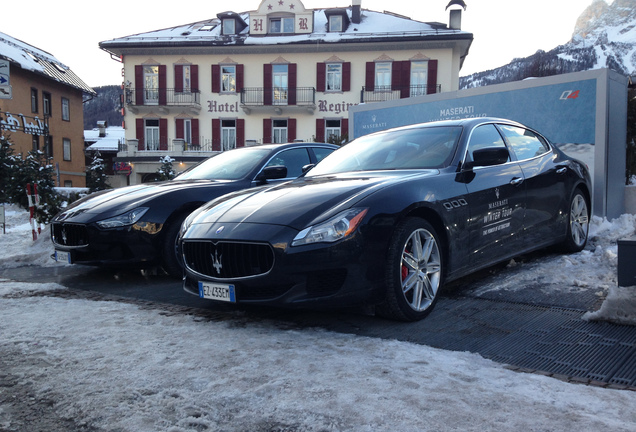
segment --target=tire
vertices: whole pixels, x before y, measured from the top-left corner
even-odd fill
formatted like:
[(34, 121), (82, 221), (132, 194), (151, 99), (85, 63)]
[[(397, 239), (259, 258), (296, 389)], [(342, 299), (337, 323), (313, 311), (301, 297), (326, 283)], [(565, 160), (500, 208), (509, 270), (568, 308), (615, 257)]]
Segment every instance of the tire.
[(183, 276), (183, 266), (177, 248), (177, 239), (181, 226), (187, 215), (181, 215), (173, 220), (166, 228), (162, 248), (162, 267), (170, 276), (181, 279)]
[(398, 225), (391, 241), (388, 252), (385, 273), (386, 297), (376, 310), (379, 314), (388, 318), (404, 321), (416, 321), (425, 318), (433, 309), (437, 301), (439, 292), (443, 281), (443, 252), (439, 237), (431, 224), (421, 218), (408, 218)]
[(589, 205), (586, 197), (578, 187), (574, 192), (570, 201), (567, 231), (567, 235), (565, 240), (562, 245), (563, 249), (567, 252), (571, 253), (580, 252), (585, 247), (588, 238), (590, 214), (589, 209)]

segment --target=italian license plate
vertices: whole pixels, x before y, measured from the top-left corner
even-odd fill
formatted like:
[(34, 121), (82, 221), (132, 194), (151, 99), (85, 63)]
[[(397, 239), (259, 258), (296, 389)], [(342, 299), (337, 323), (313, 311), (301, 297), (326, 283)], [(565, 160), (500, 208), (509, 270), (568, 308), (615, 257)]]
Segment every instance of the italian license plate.
[(199, 282), (198, 285), (200, 298), (213, 299), (213, 300), (229, 302), (236, 303), (235, 286), (230, 284), (220, 284), (209, 282)]
[(61, 263), (66, 263), (71, 264), (71, 256), (70, 252), (58, 251), (56, 250), (54, 255), (55, 259), (56, 262)]

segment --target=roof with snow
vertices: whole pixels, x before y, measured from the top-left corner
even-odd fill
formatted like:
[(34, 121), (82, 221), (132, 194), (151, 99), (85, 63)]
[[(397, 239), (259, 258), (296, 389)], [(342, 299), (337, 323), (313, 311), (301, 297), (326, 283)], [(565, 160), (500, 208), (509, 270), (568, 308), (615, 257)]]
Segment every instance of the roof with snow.
[[(342, 32), (327, 32), (328, 18), (326, 12), (334, 9), (314, 9), (313, 14), (314, 24), (312, 32), (304, 34), (275, 35), (251, 35), (249, 26), (236, 34), (223, 36), (222, 31), (221, 19), (215, 18), (170, 28), (122, 37), (100, 43), (101, 49), (117, 51), (121, 49), (138, 47), (203, 46), (250, 46), (299, 44), (376, 42), (391, 40), (463, 40), (472, 41), (473, 37), (472, 33), (453, 29), (442, 23), (426, 23), (388, 12), (378, 12), (362, 9), (360, 23), (352, 23)], [(251, 11), (237, 14), (244, 22), (249, 23)], [(341, 8), (351, 20), (352, 8)]]
[(123, 127), (110, 126), (105, 128), (105, 136), (100, 137), (100, 128), (95, 128), (91, 130), (84, 130), (84, 140), (86, 144), (91, 144), (85, 149), (88, 151), (112, 151), (117, 152), (119, 148), (119, 144), (125, 142), (125, 131)]
[(8, 35), (0, 32), (0, 58), (5, 59), (25, 70), (28, 70), (41, 75), (58, 82), (80, 90), (84, 93), (96, 96), (96, 92), (73, 73), (71, 69), (62, 63), (49, 53)]

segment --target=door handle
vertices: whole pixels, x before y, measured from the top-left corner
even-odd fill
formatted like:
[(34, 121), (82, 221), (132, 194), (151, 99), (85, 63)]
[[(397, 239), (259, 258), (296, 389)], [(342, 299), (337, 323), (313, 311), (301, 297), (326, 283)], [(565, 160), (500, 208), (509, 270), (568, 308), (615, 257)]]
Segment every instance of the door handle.
[(523, 178), (519, 177), (514, 177), (510, 182), (510, 184), (517, 186), (523, 182)]
[(556, 171), (557, 174), (563, 174), (567, 172), (567, 167), (561, 167), (563, 168), (558, 168)]

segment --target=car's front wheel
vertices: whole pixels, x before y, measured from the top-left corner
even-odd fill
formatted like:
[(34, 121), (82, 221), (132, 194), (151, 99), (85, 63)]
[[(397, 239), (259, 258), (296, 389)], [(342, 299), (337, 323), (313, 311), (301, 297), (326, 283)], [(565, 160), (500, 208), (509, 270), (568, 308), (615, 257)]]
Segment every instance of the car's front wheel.
[(183, 268), (178, 251), (177, 239), (181, 225), (187, 216), (187, 214), (176, 217), (166, 228), (162, 249), (163, 269), (170, 275), (176, 278), (183, 278)]
[(428, 315), (436, 304), (443, 279), (443, 256), (441, 243), (434, 227), (425, 220), (418, 218), (409, 218), (399, 224), (389, 246), (387, 265), (385, 272), (386, 296), (383, 303), (379, 305), (377, 310), (379, 314), (390, 318), (405, 321), (414, 321), (422, 319)]

